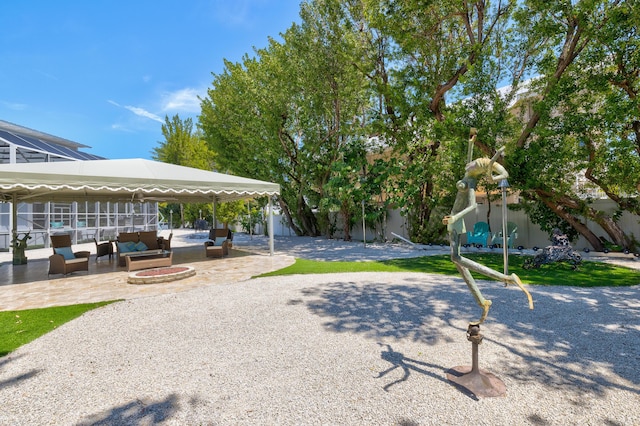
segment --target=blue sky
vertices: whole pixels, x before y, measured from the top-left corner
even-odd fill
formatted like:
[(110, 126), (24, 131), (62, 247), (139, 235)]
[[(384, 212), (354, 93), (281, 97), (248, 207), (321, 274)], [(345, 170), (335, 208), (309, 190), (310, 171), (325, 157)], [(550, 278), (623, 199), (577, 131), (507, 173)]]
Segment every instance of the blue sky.
[(244, 54), (253, 52), (253, 47), (266, 47), (270, 36), (278, 39), (294, 22), (299, 22), (299, 0), (110, 0), (26, 0), (1, 2), (0, 8), (3, 24), (0, 39), (0, 119), (74, 141), (92, 147), (83, 151), (109, 158), (151, 158), (151, 150), (164, 140), (160, 129), (165, 117), (179, 114), (182, 119), (192, 117), (195, 125), (200, 109), (198, 96), (204, 97), (213, 80), (213, 75), (223, 72), (223, 59), (239, 62)]

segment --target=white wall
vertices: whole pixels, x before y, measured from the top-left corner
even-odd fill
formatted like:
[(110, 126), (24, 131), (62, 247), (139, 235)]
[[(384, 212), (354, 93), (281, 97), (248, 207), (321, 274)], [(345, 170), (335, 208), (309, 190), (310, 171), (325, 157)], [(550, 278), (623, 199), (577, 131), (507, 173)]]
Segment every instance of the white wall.
[[(548, 233), (542, 231), (538, 225), (531, 223), (523, 211), (508, 210), (508, 221), (513, 222), (518, 226), (518, 237), (514, 243), (514, 248), (521, 245), (526, 248), (543, 247), (550, 244)], [(392, 232), (408, 239), (407, 221), (401, 215), (399, 210), (393, 210), (388, 213), (385, 233), (387, 241), (393, 240)], [(629, 236), (633, 235), (636, 239), (640, 240), (640, 217), (625, 212), (618, 222)], [(487, 221), (488, 204), (480, 203), (475, 211), (465, 217), (466, 230), (471, 230), (477, 221)], [(502, 229), (502, 202), (493, 202), (491, 206), (490, 225), (492, 232), (496, 232)], [(275, 236), (295, 236), (294, 232), (287, 227), (286, 220), (281, 216), (277, 214), (274, 218)], [(612, 215), (616, 209), (616, 204), (607, 198), (593, 202), (595, 208)], [(366, 241), (381, 240), (381, 229), (374, 230), (367, 228), (366, 233)], [(599, 237), (608, 235), (598, 225), (591, 221), (586, 221), (587, 226)], [(357, 223), (351, 233), (353, 240), (359, 241), (363, 239), (362, 227), (361, 223)], [(592, 248), (584, 238), (580, 238), (571, 244), (577, 249)], [(335, 238), (341, 238), (342, 234), (338, 232)]]

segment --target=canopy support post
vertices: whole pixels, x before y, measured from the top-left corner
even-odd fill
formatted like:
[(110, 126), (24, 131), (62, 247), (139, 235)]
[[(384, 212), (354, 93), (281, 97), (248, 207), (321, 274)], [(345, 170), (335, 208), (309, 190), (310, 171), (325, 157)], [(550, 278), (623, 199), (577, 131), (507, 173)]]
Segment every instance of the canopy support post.
[(217, 227), (217, 196), (214, 196), (214, 198), (212, 204), (212, 224), (211, 228), (214, 229), (218, 228)]
[(14, 193), (12, 196), (11, 208), (12, 212), (11, 211), (12, 240), (12, 254), (15, 249), (15, 245), (13, 242), (17, 239), (18, 233), (18, 218), (17, 211), (18, 207), (17, 203), (17, 195)]
[(274, 254), (274, 236), (273, 213), (273, 209), (272, 196), (270, 195), (268, 199), (269, 200), (268, 205), (269, 207), (268, 212), (269, 216), (268, 221), (269, 245), (270, 255), (273, 256)]

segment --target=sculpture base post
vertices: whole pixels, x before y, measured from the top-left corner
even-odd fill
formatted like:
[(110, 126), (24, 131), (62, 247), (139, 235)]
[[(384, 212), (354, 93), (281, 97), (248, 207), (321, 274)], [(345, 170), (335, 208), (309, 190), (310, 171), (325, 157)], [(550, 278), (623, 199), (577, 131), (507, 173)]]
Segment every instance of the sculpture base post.
[(468, 326), (467, 338), (472, 344), (472, 366), (460, 366), (454, 367), (447, 372), (447, 379), (458, 386), (470, 392), (479, 398), (484, 397), (495, 397), (504, 396), (506, 392), (506, 387), (503, 381), (492, 373), (480, 369), (478, 365), (478, 347), (483, 338), (479, 325), (472, 324)]
[(27, 258), (25, 255), (24, 250), (15, 250), (14, 248), (13, 259), (13, 265), (20, 265), (27, 264)]

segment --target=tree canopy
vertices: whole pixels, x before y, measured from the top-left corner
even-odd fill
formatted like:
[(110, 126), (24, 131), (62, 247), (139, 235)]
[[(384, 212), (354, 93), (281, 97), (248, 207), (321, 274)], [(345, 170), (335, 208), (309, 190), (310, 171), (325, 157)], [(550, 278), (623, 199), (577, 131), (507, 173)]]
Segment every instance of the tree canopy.
[[(238, 63), (227, 62), (203, 100), (199, 122), (203, 139), (216, 156), (217, 165), (233, 172), (279, 183), (282, 191), (278, 201), (292, 228), (300, 235), (333, 235), (337, 230), (348, 240), (352, 225), (364, 215), (370, 227), (384, 226), (384, 213), (391, 205), (407, 216), (412, 240), (434, 242), (445, 235), (440, 219), (450, 208), (456, 180), (463, 174), (469, 128), (477, 128), (476, 155), (492, 156), (503, 145), (507, 151), (504, 161), (511, 174), (510, 185), (520, 193), (530, 218), (543, 226), (557, 226), (585, 237), (595, 249), (602, 249), (602, 242), (585, 224), (594, 220), (615, 244), (630, 248), (637, 242), (616, 223), (622, 211), (639, 215), (640, 165), (640, 68), (639, 39), (640, 5), (634, 0), (563, 0), (551, 3), (541, 0), (454, 1), (448, 0), (312, 0), (301, 3), (300, 20), (266, 46), (247, 55)], [(596, 190), (607, 195), (619, 208), (615, 213), (598, 210), (591, 201)]]

